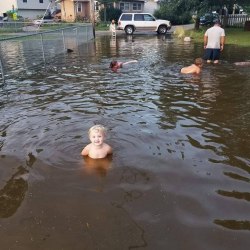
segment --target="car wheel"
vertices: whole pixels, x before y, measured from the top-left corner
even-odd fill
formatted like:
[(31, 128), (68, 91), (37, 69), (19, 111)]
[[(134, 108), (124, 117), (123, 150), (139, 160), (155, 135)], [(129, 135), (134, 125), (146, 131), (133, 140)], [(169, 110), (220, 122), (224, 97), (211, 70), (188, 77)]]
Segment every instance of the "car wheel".
[(131, 35), (133, 34), (134, 30), (133, 26), (126, 26), (125, 29), (126, 34)]
[(157, 32), (159, 33), (157, 34), (166, 34), (167, 30), (167, 26), (163, 25), (160, 25), (158, 28)]

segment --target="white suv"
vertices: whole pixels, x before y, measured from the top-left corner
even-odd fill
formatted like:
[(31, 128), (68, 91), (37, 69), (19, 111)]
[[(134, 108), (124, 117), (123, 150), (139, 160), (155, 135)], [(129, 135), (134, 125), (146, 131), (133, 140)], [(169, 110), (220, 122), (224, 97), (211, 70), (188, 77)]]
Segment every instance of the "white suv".
[(152, 15), (148, 13), (122, 13), (118, 21), (118, 30), (125, 30), (126, 34), (132, 35), (135, 31), (155, 31), (159, 34), (164, 34), (169, 30), (171, 29), (171, 25), (170, 21), (164, 20), (158, 20)]

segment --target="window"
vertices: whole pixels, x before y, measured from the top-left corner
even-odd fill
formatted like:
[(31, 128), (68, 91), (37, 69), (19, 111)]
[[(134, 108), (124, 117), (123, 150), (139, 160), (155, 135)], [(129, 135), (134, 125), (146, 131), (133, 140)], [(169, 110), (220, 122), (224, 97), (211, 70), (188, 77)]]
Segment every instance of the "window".
[(144, 16), (141, 14), (135, 14), (134, 17), (134, 21), (144, 21)]
[(130, 9), (129, 3), (125, 3), (124, 2), (120, 3), (120, 9), (123, 11), (129, 11)]
[(78, 2), (77, 5), (77, 12), (82, 12), (82, 3)]
[(138, 11), (142, 10), (142, 4), (140, 3), (133, 3), (133, 9), (134, 11)]
[(99, 11), (99, 3), (100, 2), (96, 1), (94, 3), (94, 9), (95, 11)]
[(27, 0), (23, 0), (23, 3), (27, 3)]
[(155, 20), (151, 15), (145, 14), (144, 16), (144, 20), (147, 21), (155, 21)]
[(39, 0), (39, 3), (43, 3), (43, 0)]
[(123, 21), (131, 21), (132, 19), (132, 14), (123, 14), (120, 20)]

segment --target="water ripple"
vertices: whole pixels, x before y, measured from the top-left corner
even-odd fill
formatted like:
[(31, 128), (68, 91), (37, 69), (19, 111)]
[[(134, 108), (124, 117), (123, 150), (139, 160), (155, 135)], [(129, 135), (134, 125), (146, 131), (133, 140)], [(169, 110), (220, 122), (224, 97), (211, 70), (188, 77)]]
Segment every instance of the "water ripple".
[[(133, 42), (122, 36), (116, 39), (118, 48), (113, 50), (109, 39), (105, 40), (100, 39), (87, 46), (78, 48), (78, 54), (55, 56), (53, 61), (45, 62), (40, 58), (35, 58), (33, 51), (24, 41), (25, 46), (20, 42), (1, 45), (10, 54), (5, 58), (7, 85), (0, 90), (0, 152), (3, 157), (7, 155), (14, 156), (26, 162), (28, 167), (35, 167), (31, 157), (27, 162), (27, 156), (31, 156), (53, 168), (63, 171), (76, 171), (81, 169), (80, 151), (89, 142), (87, 131), (94, 124), (101, 123), (108, 127), (107, 141), (114, 149), (114, 162), (117, 169), (122, 169), (131, 166), (136, 169), (142, 169), (156, 175), (155, 183), (149, 183), (147, 187), (140, 184), (130, 192), (137, 201), (144, 198), (142, 192), (153, 192), (158, 184), (161, 192), (156, 192), (156, 204), (164, 204), (168, 199), (167, 208), (172, 208), (172, 215), (177, 216), (176, 223), (187, 226), (199, 226), (206, 227), (211, 221), (215, 224), (235, 230), (243, 229), (250, 230), (246, 211), (249, 206), (250, 155), (249, 151), (250, 131), (249, 99), (250, 93), (249, 72), (242, 69), (235, 70), (229, 61), (218, 65), (205, 65), (200, 76), (188, 76), (180, 75), (181, 67), (191, 64), (194, 57), (200, 56), (201, 44), (184, 45), (180, 41), (174, 42), (153, 36), (146, 37), (142, 36), (135, 37)], [(138, 63), (125, 66), (116, 73), (109, 70), (109, 64), (112, 59), (123, 61), (137, 59)], [(235, 220), (239, 214), (236, 208), (243, 204), (245, 209), (240, 219)], [(115, 187), (128, 189), (132, 186), (119, 184)], [(224, 210), (228, 201), (233, 211)], [(146, 213), (138, 219), (148, 218)], [(18, 51), (18, 58), (14, 58)]]

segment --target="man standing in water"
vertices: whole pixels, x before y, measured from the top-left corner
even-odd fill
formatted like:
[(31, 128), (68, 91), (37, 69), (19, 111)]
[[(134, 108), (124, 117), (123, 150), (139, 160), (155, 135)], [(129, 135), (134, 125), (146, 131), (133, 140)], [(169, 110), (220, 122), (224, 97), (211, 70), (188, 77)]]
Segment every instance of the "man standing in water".
[(220, 54), (220, 52), (224, 49), (225, 39), (225, 32), (223, 28), (221, 28), (221, 25), (219, 21), (214, 22), (214, 26), (210, 28), (205, 32), (204, 39), (204, 46), (205, 52), (204, 59), (208, 61), (206, 62), (209, 63), (212, 61), (216, 64), (219, 62)]

